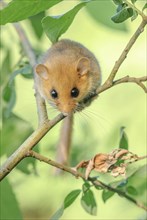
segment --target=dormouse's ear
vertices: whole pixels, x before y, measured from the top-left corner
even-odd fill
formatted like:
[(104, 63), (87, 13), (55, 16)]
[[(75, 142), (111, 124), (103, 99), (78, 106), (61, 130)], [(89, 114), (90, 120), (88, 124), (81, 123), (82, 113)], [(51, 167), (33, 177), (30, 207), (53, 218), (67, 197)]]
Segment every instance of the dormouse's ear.
[(77, 73), (81, 75), (82, 76), (86, 74), (90, 71), (90, 60), (88, 58), (84, 57), (83, 57), (79, 59), (77, 63), (77, 68), (76, 66), (77, 70)]
[(35, 69), (36, 73), (42, 78), (46, 80), (48, 79), (48, 71), (46, 66), (42, 64), (38, 64)]

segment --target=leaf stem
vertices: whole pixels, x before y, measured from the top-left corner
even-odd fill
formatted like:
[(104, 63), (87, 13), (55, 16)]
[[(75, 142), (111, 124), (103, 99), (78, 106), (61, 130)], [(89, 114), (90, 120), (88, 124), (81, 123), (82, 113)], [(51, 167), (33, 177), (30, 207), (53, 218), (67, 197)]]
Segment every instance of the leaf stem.
[(147, 16), (141, 11), (133, 4), (128, 1), (129, 0), (124, 0), (124, 1), (128, 6), (137, 11), (139, 15), (144, 19), (142, 20), (146, 20), (147, 22)]

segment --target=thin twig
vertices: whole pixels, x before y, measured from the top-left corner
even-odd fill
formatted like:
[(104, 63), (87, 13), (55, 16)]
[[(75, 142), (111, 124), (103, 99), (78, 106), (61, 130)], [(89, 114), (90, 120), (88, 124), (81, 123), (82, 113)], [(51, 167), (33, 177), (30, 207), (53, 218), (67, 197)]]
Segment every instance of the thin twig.
[(143, 31), (145, 26), (147, 23), (147, 21), (143, 20), (142, 20), (141, 24), (139, 26), (136, 31), (133, 35), (129, 41), (127, 45), (123, 51), (119, 58), (116, 62), (108, 78), (104, 84), (103, 86), (108, 85), (106, 84), (110, 85), (109, 84), (111, 85), (112, 84), (117, 72), (118, 72), (118, 70), (125, 59), (126, 59), (127, 55), (137, 39)]
[[(31, 150), (32, 151), (28, 151), (26, 155), (28, 157), (32, 157), (40, 161), (42, 161), (50, 165), (65, 171), (75, 176), (76, 177), (80, 177), (85, 180), (86, 180), (85, 176), (74, 169), (66, 166), (62, 164), (56, 162), (36, 152)], [(104, 183), (98, 180), (94, 180), (93, 178), (89, 177), (88, 178), (88, 179), (93, 185), (103, 187), (101, 188), (106, 189), (114, 192), (121, 196), (125, 197), (127, 199), (139, 207), (145, 210), (147, 210), (147, 207), (146, 207), (141, 203), (137, 201), (125, 193), (120, 190), (116, 188), (111, 187), (111, 186)]]
[(136, 4), (133, 4), (127, 0), (124, 0), (124, 1), (128, 6), (137, 11), (137, 13), (144, 19), (142, 20), (146, 20), (147, 22), (147, 16), (134, 5)]
[(122, 83), (127, 83), (127, 82), (131, 83), (135, 83), (139, 85), (144, 91), (146, 93), (147, 93), (147, 89), (143, 83), (144, 82), (146, 82), (147, 80), (147, 76), (140, 77), (136, 78), (134, 77), (126, 76), (124, 77), (114, 81), (111, 83), (107, 84), (105, 83), (100, 87), (99, 88), (97, 91), (98, 95), (99, 94), (108, 89)]
[[(35, 76), (35, 70), (34, 68), (37, 63), (37, 61), (34, 52), (28, 39), (23, 29), (20, 24), (16, 23), (12, 24), (14, 25), (15, 29), (18, 34), (20, 40), (24, 50), (26, 54), (33, 69), (34, 75), (34, 83), (36, 86), (37, 82), (37, 78)], [(38, 115), (38, 119), (39, 125), (43, 123), (44, 121), (48, 119), (46, 107), (44, 99), (42, 98), (37, 90), (37, 88), (38, 87), (34, 86), (35, 92), (36, 102)]]

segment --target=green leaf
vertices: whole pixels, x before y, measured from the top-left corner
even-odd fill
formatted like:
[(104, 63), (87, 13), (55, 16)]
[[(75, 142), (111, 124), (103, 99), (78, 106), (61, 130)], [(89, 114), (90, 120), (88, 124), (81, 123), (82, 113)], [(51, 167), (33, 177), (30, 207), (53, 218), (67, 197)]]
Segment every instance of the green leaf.
[(50, 219), (52, 220), (56, 220), (54, 219), (58, 220), (63, 214), (64, 210), (68, 207), (74, 202), (81, 192), (81, 190), (79, 189), (75, 190), (74, 190), (67, 195), (64, 200), (63, 204)]
[(124, 130), (125, 128), (126, 127), (121, 127), (120, 130), (120, 135), (119, 148), (126, 149), (128, 149), (129, 145), (128, 147), (128, 138)]
[(11, 85), (15, 77), (19, 74), (20, 74), (25, 77), (28, 78), (32, 79), (33, 77), (33, 70), (31, 66), (32, 65), (27, 64), (21, 68), (18, 69), (13, 72), (10, 77), (9, 81), (9, 85)]
[(137, 0), (132, 0), (130, 1), (134, 4)]
[(44, 16), (45, 18), (45, 13), (43, 10), (42, 12), (29, 18), (30, 21), (35, 33), (39, 40), (42, 36), (43, 34), (43, 29), (41, 24), (41, 20), (42, 20)]
[(127, 31), (127, 27), (125, 23), (121, 23), (116, 25), (110, 18), (114, 12), (115, 8), (116, 8), (114, 4), (110, 1), (109, 0), (107, 1), (95, 1), (89, 2), (91, 3), (87, 5), (86, 9), (92, 18), (99, 24), (100, 23), (104, 25), (108, 28), (111, 28), (117, 30), (123, 31)]
[(39, 0), (23, 1), (23, 2), (19, 0), (14, 0), (10, 2), (4, 9), (0, 11), (0, 15), (1, 19), (0, 24), (3, 25), (7, 23), (10, 23), (20, 21), (25, 19), (29, 17), (37, 14), (49, 8), (50, 8), (56, 4), (64, 0), (55, 0), (45, 1)]
[(118, 12), (119, 12), (128, 6), (126, 5), (128, 4), (124, 3), (119, 5), (118, 6), (116, 10)]
[(8, 118), (9, 117), (16, 102), (16, 96), (15, 87), (15, 83), (13, 82), (10, 86), (8, 82), (8, 85), (7, 83), (4, 89), (3, 90), (3, 101), (4, 99), (5, 103), (3, 103), (3, 108), (2, 112), (4, 113), (2, 113), (5, 118)]
[(8, 82), (9, 77), (11, 70), (11, 66), (10, 51), (8, 50), (7, 49), (6, 54), (3, 60), (2, 66), (0, 70), (1, 70), (1, 76), (0, 85), (1, 85)]
[(131, 19), (131, 21), (135, 20), (137, 18), (138, 14), (139, 13), (135, 10), (133, 10), (133, 15)]
[(7, 178), (6, 178), (0, 183), (1, 191), (1, 206), (0, 219), (6, 220), (7, 219), (17, 219), (21, 220), (22, 219), (22, 215), (20, 210), (19, 205), (17, 201), (14, 193), (10, 184), (11, 183), (9, 183)]
[(57, 42), (60, 36), (67, 31), (67, 30), (73, 21), (75, 17), (79, 10), (87, 4), (87, 2), (83, 2), (74, 7), (74, 8), (63, 15), (54, 17), (48, 16), (44, 18), (43, 17), (42, 24), (43, 28), (46, 34), (51, 41), (53, 43)]
[[(146, 189), (147, 183), (147, 165), (145, 165), (141, 167), (131, 175), (128, 179), (127, 190), (129, 189), (128, 193), (132, 195), (132, 197), (136, 199), (137, 201), (141, 201), (145, 205), (147, 205), (147, 187)], [(136, 190), (133, 190), (131, 189), (135, 189)], [(131, 185), (131, 188), (130, 187)]]
[[(26, 139), (33, 131), (33, 130), (29, 123), (25, 121), (17, 116), (13, 114), (10, 114), (12, 115), (8, 118), (4, 119), (3, 130), (2, 128), (1, 135), (1, 151), (1, 155), (6, 154), (4, 155), (10, 156)], [(27, 174), (30, 174), (30, 170), (28, 168), (30, 163), (35, 169), (36, 161), (34, 158), (27, 158), (17, 165), (17, 167), (18, 169)]]
[(119, 5), (123, 3), (123, 0), (113, 0), (113, 2), (117, 5)]
[(88, 190), (89, 190), (90, 186), (90, 185), (86, 180), (82, 187), (82, 189), (84, 193)]
[(79, 188), (78, 190), (74, 190), (68, 194), (64, 200), (64, 209), (70, 206), (75, 200), (81, 192), (81, 191)]
[(89, 189), (90, 190), (88, 190), (84, 193), (83, 194), (81, 200), (81, 204), (85, 211), (92, 215), (96, 215), (97, 213), (97, 207), (96, 200), (95, 200), (93, 192)]
[(108, 190), (103, 190), (102, 197), (102, 198), (104, 202), (104, 203), (116, 193)]
[(62, 205), (50, 218), (50, 220), (59, 220), (62, 215), (63, 215), (64, 211), (64, 205)]
[(143, 6), (142, 11), (144, 11), (147, 7), (147, 3), (145, 3), (144, 8)]
[(125, 8), (123, 9), (116, 14), (112, 17), (111, 16), (111, 20), (115, 23), (120, 23), (124, 21), (133, 16), (133, 9), (131, 8)]
[(137, 188), (135, 188), (132, 186), (128, 186), (126, 189), (129, 194), (132, 195), (137, 195), (138, 193), (136, 189)]

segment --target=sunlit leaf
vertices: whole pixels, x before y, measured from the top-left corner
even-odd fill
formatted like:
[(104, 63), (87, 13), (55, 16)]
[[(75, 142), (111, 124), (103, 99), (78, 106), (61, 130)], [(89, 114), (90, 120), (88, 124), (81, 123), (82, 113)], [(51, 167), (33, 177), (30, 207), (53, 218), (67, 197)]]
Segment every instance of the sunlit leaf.
[(5, 178), (1, 183), (0, 188), (1, 186), (1, 206), (0, 219), (4, 220), (13, 219), (17, 219), (22, 220), (22, 217), (18, 202), (17, 201), (14, 193), (10, 184), (11, 183), (9, 183), (7, 178)]
[(37, 14), (41, 12), (50, 8), (56, 4), (64, 0), (55, 0), (45, 1), (39, 0), (23, 1), (23, 2), (19, 0), (14, 0), (10, 2), (4, 9), (0, 11), (1, 21), (0, 19), (0, 24), (3, 25), (7, 23), (17, 22), (18, 21), (23, 20), (29, 17)]
[(116, 14), (112, 17), (111, 18), (112, 21), (116, 23), (120, 23), (124, 21), (133, 16), (133, 9), (131, 8), (125, 8), (123, 9)]
[(81, 204), (85, 211), (92, 215), (96, 215), (97, 213), (97, 207), (96, 200), (95, 200), (93, 192), (89, 189), (83, 193), (81, 200)]
[(103, 190), (102, 197), (102, 198), (104, 202), (104, 203), (115, 194), (115, 192), (107, 190)]
[(125, 128), (126, 127), (121, 127), (120, 130), (120, 135), (119, 148), (126, 149), (128, 150), (128, 138), (124, 130)]
[(69, 193), (64, 200), (64, 208), (66, 208), (70, 206), (75, 200), (81, 192), (81, 190), (77, 189), (79, 190), (75, 190)]
[(63, 15), (54, 17), (48, 16), (44, 18), (43, 17), (42, 24), (43, 28), (46, 34), (51, 41), (53, 43), (57, 42), (60, 36), (67, 31), (67, 30), (73, 21), (75, 17), (79, 10), (87, 4), (87, 2), (83, 2), (75, 6), (74, 8)]

